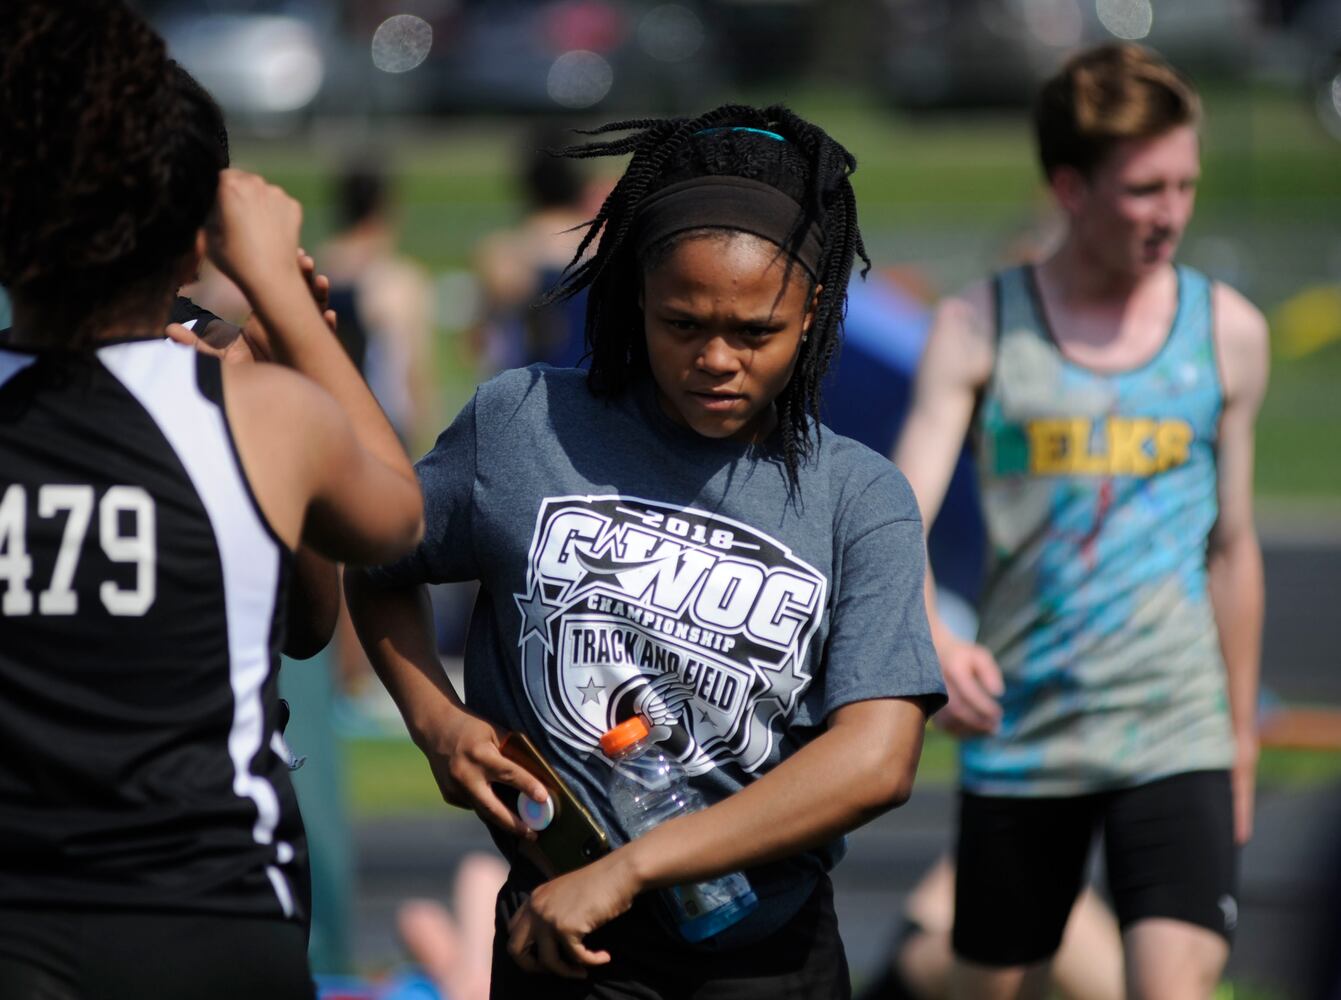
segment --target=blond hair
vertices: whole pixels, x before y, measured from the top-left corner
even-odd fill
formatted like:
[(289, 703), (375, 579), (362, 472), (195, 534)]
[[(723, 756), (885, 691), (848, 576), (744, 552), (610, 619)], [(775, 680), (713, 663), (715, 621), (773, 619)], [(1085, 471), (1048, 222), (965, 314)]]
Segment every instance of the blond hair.
[(1040, 89), (1033, 112), (1039, 155), (1045, 175), (1050, 177), (1057, 168), (1068, 165), (1088, 175), (1107, 155), (1114, 145), (1124, 140), (1150, 138), (1180, 126), (1199, 123), (1201, 102), (1192, 83), (1154, 51), (1134, 43), (1097, 46), (1073, 57)]

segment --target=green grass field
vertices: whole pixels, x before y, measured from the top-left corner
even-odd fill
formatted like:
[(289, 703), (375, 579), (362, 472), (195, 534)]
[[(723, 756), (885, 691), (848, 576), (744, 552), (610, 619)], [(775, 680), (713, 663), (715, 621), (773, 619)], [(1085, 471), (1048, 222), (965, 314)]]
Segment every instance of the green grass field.
[[(878, 235), (884, 227), (932, 222), (955, 228), (972, 222), (981, 228), (1028, 217), (1044, 198), (1023, 113), (967, 114), (905, 118), (858, 100), (835, 97), (799, 99), (795, 107), (819, 121), (859, 158), (854, 181), (866, 228)], [(502, 121), (469, 119), (391, 131), (387, 126), (301, 144), (291, 140), (239, 141), (234, 152), (239, 165), (260, 169), (302, 199), (309, 210), (309, 232), (317, 239), (329, 229), (329, 171), (345, 157), (363, 154), (371, 147), (400, 174), (405, 247), (434, 267), (464, 266), (477, 236), (517, 214), (509, 164), (522, 142), (521, 130)], [(1209, 95), (1203, 146), (1203, 174), (1199, 218), (1206, 225), (1227, 217), (1244, 217), (1265, 223), (1279, 216), (1291, 222), (1305, 222), (1320, 205), (1341, 203), (1341, 146), (1314, 123), (1307, 107), (1292, 94), (1254, 88)]]
[[(345, 744), (349, 805), (355, 818), (420, 813), (446, 808), (421, 753), (406, 739), (351, 740)], [(1341, 782), (1341, 754), (1268, 749), (1263, 752), (1259, 769), (1260, 786), (1264, 791), (1292, 789)], [(956, 771), (954, 741), (944, 734), (931, 729), (927, 737), (918, 774), (919, 786), (948, 787), (954, 783)]]

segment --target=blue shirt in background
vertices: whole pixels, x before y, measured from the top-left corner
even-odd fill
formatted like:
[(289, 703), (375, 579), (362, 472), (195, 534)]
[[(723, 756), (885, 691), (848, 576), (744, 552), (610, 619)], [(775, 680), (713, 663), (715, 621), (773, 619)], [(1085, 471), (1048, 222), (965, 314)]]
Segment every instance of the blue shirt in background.
[[(888, 280), (873, 272), (865, 281), (854, 278), (849, 286), (844, 344), (824, 387), (822, 414), (824, 425), (884, 455), (890, 455), (909, 409), (916, 372), (931, 322), (931, 310)], [(979, 506), (974, 463), (967, 447), (959, 457), (942, 506), (928, 538), (929, 556), (938, 587), (951, 591), (970, 605), (976, 605), (981, 591), (985, 557), (985, 532)]]

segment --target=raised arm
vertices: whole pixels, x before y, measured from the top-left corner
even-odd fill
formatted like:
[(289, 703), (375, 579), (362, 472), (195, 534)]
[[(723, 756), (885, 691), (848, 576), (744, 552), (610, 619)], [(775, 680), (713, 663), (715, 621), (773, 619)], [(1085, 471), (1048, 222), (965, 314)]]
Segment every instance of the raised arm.
[(262, 509), (285, 542), (295, 548), (301, 538), (327, 557), (356, 562), (381, 562), (402, 554), (417, 541), (422, 527), (422, 509), (417, 480), (399, 442), (362, 379), (327, 328), (298, 264), (297, 241), (302, 209), (290, 196), (256, 176), (229, 169), (221, 174), (218, 204), (207, 231), (210, 257), (243, 290), (270, 337), (270, 351), (279, 365), (227, 365), (224, 371), (224, 395), (242, 461)]
[(1208, 556), (1208, 580), (1225, 668), (1236, 751), (1233, 773), (1235, 839), (1244, 844), (1252, 834), (1255, 771), (1258, 753), (1257, 706), (1265, 596), (1261, 551), (1253, 519), (1254, 422), (1266, 390), (1269, 368), (1268, 329), (1262, 314), (1235, 291), (1221, 284), (1215, 288), (1216, 343), (1224, 385), (1224, 406), (1220, 422), (1217, 464), (1218, 519), (1211, 535)]
[[(989, 379), (994, 361), (995, 334), (991, 288), (984, 281), (946, 299), (938, 306), (916, 379), (911, 407), (892, 456), (916, 495), (926, 530), (930, 530), (942, 504), (970, 425), (978, 393)], [(929, 565), (925, 582), (925, 596), (932, 637), (941, 661), (950, 701), (936, 719), (939, 726), (957, 734), (992, 733), (1000, 723), (1001, 711), (997, 699), (1004, 690), (999, 669), (987, 649), (957, 637), (942, 623), (936, 609), (934, 579)]]
[(897, 442), (892, 457), (916, 494), (925, 529), (929, 531), (942, 503), (969, 428), (978, 393), (990, 377), (994, 352), (994, 332), (990, 286), (979, 282), (957, 295), (946, 298), (938, 305), (917, 374), (911, 406)]

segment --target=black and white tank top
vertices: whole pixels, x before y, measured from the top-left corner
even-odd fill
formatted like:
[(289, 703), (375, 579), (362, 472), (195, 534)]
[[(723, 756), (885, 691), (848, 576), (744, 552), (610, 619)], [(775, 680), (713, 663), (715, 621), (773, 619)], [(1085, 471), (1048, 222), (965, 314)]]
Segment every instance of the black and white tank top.
[(159, 338), (113, 342), (85, 352), (0, 350), (0, 905), (110, 906), (305, 917), (306, 853), (302, 828), (287, 771), (276, 688), (290, 556), (259, 510), (237, 456), (223, 403), (219, 362), (180, 345)]

